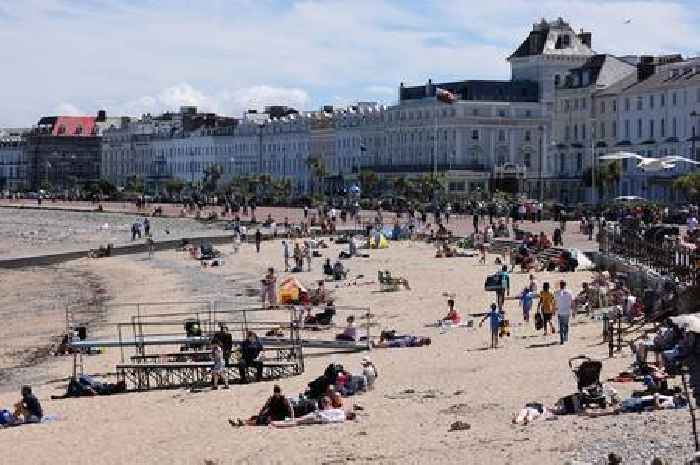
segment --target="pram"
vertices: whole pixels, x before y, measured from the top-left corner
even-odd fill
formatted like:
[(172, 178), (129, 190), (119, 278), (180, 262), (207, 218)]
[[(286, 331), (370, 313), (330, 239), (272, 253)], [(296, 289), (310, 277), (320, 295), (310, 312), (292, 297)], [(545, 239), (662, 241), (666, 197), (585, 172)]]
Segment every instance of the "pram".
[(580, 355), (569, 360), (569, 365), (577, 381), (577, 389), (579, 393), (580, 406), (585, 407), (591, 405), (599, 406), (601, 408), (606, 408), (608, 404), (607, 398), (604, 393), (600, 378), (602, 367), (602, 362), (594, 360), (584, 355)]

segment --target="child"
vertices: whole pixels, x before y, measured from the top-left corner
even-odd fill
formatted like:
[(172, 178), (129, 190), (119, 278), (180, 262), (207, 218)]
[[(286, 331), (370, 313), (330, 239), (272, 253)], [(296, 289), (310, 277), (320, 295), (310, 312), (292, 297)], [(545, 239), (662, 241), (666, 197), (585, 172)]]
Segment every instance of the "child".
[(484, 317), (479, 324), (479, 328), (482, 326), (484, 321), (488, 318), (491, 332), (491, 345), (490, 347), (494, 349), (498, 347), (498, 342), (500, 325), (502, 317), (498, 310), (496, 303), (492, 303), (490, 310)]
[(522, 292), (519, 298), (523, 313), (523, 319), (525, 323), (529, 323), (529, 318), (532, 305), (535, 296), (534, 292), (531, 291), (529, 287), (525, 287)]
[(487, 255), (486, 244), (482, 241), (479, 245), (479, 249), (481, 256), (480, 260), (480, 264), (486, 264)]
[(448, 324), (455, 325), (459, 325), (461, 322), (461, 317), (458, 311), (454, 307), (454, 303), (455, 303), (453, 299), (450, 299), (447, 301), (448, 305), (448, 311), (447, 315), (443, 317), (443, 319), (439, 321), (440, 325)]
[(214, 365), (211, 370), (212, 376), (212, 389), (217, 391), (219, 382), (221, 379), (224, 383), (224, 388), (229, 389), (228, 377), (225, 371), (225, 361), (222, 347), (219, 342), (214, 342), (212, 345), (212, 358)]

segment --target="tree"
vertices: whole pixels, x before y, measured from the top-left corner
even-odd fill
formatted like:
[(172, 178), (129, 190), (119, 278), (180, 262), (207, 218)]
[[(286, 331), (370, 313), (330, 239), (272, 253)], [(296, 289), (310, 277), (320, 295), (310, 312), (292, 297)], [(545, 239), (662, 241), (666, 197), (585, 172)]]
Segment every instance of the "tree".
[(371, 196), (374, 192), (379, 182), (379, 178), (375, 172), (367, 169), (361, 169), (358, 176), (362, 189), (362, 193)]
[(673, 183), (674, 188), (684, 193), (688, 200), (695, 202), (700, 201), (700, 170), (678, 177)]
[(164, 187), (167, 193), (172, 197), (179, 196), (184, 189), (186, 184), (182, 179), (178, 178), (172, 178), (165, 182)]
[[(602, 164), (595, 170), (595, 182), (598, 193), (602, 194), (602, 198), (606, 199), (608, 190), (614, 187), (619, 181), (621, 177), (621, 170), (619, 162), (615, 161)], [(588, 187), (592, 187), (593, 184), (592, 169), (588, 168), (583, 175), (584, 184)]]
[(327, 174), (326, 168), (324, 162), (319, 156), (308, 158), (306, 163), (311, 172), (312, 184), (312, 193), (317, 190), (319, 195), (323, 194), (322, 193), (323, 182)]
[(420, 176), (415, 180), (421, 201), (427, 202), (432, 200), (444, 190), (443, 181), (443, 177), (432, 173)]
[(144, 189), (144, 185), (143, 178), (133, 175), (135, 176), (130, 176), (127, 180), (126, 187), (125, 185), (125, 190), (129, 192), (142, 193)]
[(218, 186), (218, 183), (222, 176), (223, 172), (223, 167), (218, 164), (214, 164), (204, 169), (204, 183), (203, 187), (204, 191), (208, 193), (212, 193), (216, 191)]

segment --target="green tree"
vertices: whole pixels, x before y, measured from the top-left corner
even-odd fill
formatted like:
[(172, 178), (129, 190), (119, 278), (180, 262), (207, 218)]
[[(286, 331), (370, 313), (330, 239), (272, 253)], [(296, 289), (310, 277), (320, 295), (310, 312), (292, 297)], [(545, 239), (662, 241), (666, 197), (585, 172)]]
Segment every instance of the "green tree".
[(143, 193), (144, 189), (144, 182), (142, 177), (133, 175), (129, 177), (126, 184), (125, 189), (126, 191), (134, 193)]
[[(619, 162), (615, 161), (602, 164), (595, 170), (595, 179), (596, 189), (601, 196), (603, 200), (607, 198), (608, 192), (611, 189), (618, 183), (621, 177), (621, 170)], [(591, 168), (588, 168), (583, 175), (584, 184), (588, 187), (592, 187), (593, 183), (593, 172)]]
[(208, 193), (212, 193), (216, 191), (218, 187), (219, 180), (221, 179), (223, 172), (223, 167), (218, 164), (214, 164), (204, 169), (204, 182), (203, 187), (204, 191)]
[(693, 202), (700, 201), (700, 170), (678, 177), (674, 182), (673, 187), (677, 190), (683, 192), (687, 199)]
[(323, 188), (323, 184), (324, 180), (327, 175), (327, 172), (324, 161), (319, 157), (309, 157), (306, 162), (309, 169), (310, 169), (312, 182), (312, 193), (316, 192), (320, 195), (322, 195)]
[(186, 184), (182, 179), (178, 178), (172, 178), (167, 180), (164, 186), (167, 193), (171, 196), (179, 196), (185, 188)]
[(359, 173), (358, 178), (360, 182), (363, 194), (367, 196), (372, 196), (374, 193), (379, 183), (379, 177), (374, 171), (366, 169), (362, 169)]

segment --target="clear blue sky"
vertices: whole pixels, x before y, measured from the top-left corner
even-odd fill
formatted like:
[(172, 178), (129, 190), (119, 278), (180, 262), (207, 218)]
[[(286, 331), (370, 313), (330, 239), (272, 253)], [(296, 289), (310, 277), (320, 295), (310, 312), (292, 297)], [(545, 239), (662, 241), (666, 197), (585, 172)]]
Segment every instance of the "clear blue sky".
[(434, 80), (510, 78), (505, 58), (515, 49), (538, 19), (563, 17), (575, 27), (592, 31), (595, 51), (619, 54), (681, 53), (700, 56), (700, 11), (697, 1), (556, 0), (441, 0), (284, 0), (0, 0), (0, 76), (0, 126), (30, 126), (43, 114), (91, 114), (104, 107), (111, 114), (139, 115), (143, 112), (158, 112), (189, 104), (237, 117), (246, 108), (276, 103), (289, 104), (302, 109), (314, 109), (323, 104), (345, 105), (358, 100), (394, 103), (399, 82), (421, 83), (431, 76)]

